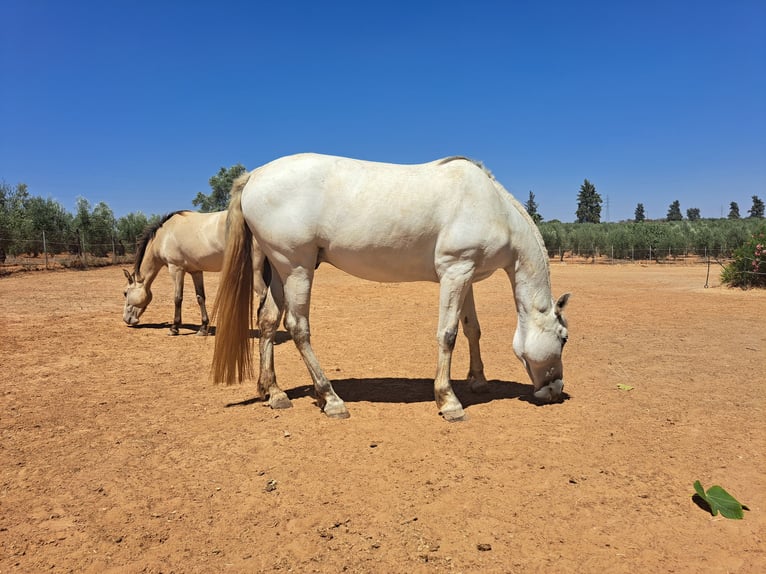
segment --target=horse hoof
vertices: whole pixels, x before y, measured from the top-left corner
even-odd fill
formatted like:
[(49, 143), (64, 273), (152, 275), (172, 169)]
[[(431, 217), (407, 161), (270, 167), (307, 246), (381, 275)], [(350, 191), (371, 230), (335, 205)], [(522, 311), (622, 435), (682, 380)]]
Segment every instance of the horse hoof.
[(325, 413), (329, 418), (338, 419), (346, 419), (350, 418), (350, 414), (348, 410), (344, 410), (344, 411), (335, 412), (333, 413), (329, 413), (325, 412)]
[(169, 335), (173, 336), (177, 336), (179, 333), (178, 329), (170, 329), (169, 331)]
[(468, 416), (462, 408), (459, 410), (449, 411), (441, 413), (442, 417), (448, 422), (459, 422), (468, 421)]
[(560, 399), (564, 385), (562, 380), (555, 380), (539, 389), (533, 393), (534, 397), (540, 401), (550, 403)]
[(196, 335), (199, 336), (208, 336), (208, 332), (209, 331), (200, 329), (200, 330), (197, 331)]
[(284, 394), (273, 397), (270, 397), (268, 402), (270, 407), (273, 409), (285, 409), (292, 408), (293, 405), (289, 398)]
[(344, 403), (341, 401), (334, 401), (330, 404), (326, 403), (322, 409), (325, 414), (330, 418), (339, 419), (345, 419), (350, 417), (350, 414)]

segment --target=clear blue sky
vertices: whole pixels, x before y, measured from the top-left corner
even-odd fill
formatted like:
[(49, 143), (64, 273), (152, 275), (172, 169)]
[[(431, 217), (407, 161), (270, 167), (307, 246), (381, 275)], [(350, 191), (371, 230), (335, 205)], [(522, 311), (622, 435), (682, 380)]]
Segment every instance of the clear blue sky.
[(532, 190), (544, 219), (574, 220), (579, 187), (587, 177), (605, 200), (601, 220), (631, 219), (638, 201), (644, 204), (648, 218), (664, 218), (671, 202), (679, 199), (682, 210), (698, 206), (703, 217), (727, 216), (730, 201), (736, 201), (745, 217), (755, 194), (766, 200), (766, 4), (765, 0), (598, 2), (431, 1), (341, 2), (292, 1), (266, 2), (0, 0), (0, 178), (9, 184), (26, 183), (32, 195), (53, 198), (73, 213), (77, 196), (108, 203), (118, 217), (137, 210), (149, 215), (189, 208), (198, 191), (209, 193), (208, 179), (221, 168), (242, 162), (249, 170), (282, 155), (310, 151), (392, 162), (418, 163), (449, 155), (466, 155), (483, 161), (522, 203)]

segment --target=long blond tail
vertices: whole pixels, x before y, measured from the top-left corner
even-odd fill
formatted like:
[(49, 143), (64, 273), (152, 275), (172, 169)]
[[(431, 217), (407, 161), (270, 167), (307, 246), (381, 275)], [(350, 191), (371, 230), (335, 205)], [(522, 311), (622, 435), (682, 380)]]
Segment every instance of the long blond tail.
[(212, 379), (217, 383), (233, 384), (253, 375), (252, 351), (250, 339), (250, 331), (252, 327), (253, 293), (253, 236), (244, 218), (241, 206), (241, 194), (252, 173), (247, 173), (235, 180), (232, 188), (227, 220), (227, 235), (224, 262), (213, 312), (213, 319), (215, 326), (215, 344), (211, 370)]

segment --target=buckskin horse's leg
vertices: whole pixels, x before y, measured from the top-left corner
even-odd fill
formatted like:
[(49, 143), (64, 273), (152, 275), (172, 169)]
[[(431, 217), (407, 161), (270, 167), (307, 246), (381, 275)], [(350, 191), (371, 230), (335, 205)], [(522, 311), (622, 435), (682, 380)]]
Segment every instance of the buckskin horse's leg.
[(183, 269), (175, 265), (169, 264), (168, 268), (174, 283), (174, 300), (175, 308), (173, 324), (171, 325), (170, 332), (171, 335), (178, 335), (181, 324), (181, 313), (183, 297), (183, 293), (185, 273)]
[(481, 357), (479, 341), (481, 335), (481, 331), (476, 312), (472, 286), (470, 286), (466, 295), (461, 314), (461, 323), (463, 327), (463, 331), (468, 341), (469, 347), (470, 366), (467, 378), (472, 391), (480, 393), (489, 391), (489, 387), (484, 374), (484, 367)]
[(195, 289), (196, 297), (198, 303), (200, 307), (201, 317), (201, 326), (197, 333), (200, 336), (205, 336), (208, 334), (209, 322), (209, 317), (206, 308), (206, 301), (203, 276), (203, 271), (197, 271), (191, 273)]
[(274, 343), (277, 330), (283, 314), (284, 304), (283, 286), (277, 274), (273, 272), (269, 287), (258, 311), (258, 324), (260, 332), (259, 348), (260, 356), (260, 369), (258, 383), (258, 390), (262, 397), (268, 396), (269, 406), (274, 409), (283, 409), (292, 407), (292, 403), (285, 392), (277, 385), (274, 367)]

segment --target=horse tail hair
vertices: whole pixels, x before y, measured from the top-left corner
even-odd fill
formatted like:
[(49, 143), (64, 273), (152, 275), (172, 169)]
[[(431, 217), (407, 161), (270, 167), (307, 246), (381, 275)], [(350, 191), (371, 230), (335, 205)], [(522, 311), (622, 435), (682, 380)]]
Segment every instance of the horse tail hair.
[(262, 261), (260, 250), (255, 248), (252, 233), (245, 220), (241, 205), (241, 195), (252, 173), (247, 173), (235, 180), (232, 188), (227, 220), (227, 234), (224, 261), (217, 295), (213, 310), (213, 318), (216, 326), (214, 351), (211, 370), (212, 379), (218, 383), (232, 384), (253, 376), (253, 365), (250, 333), (253, 321), (252, 317), (254, 285), (254, 255)]

